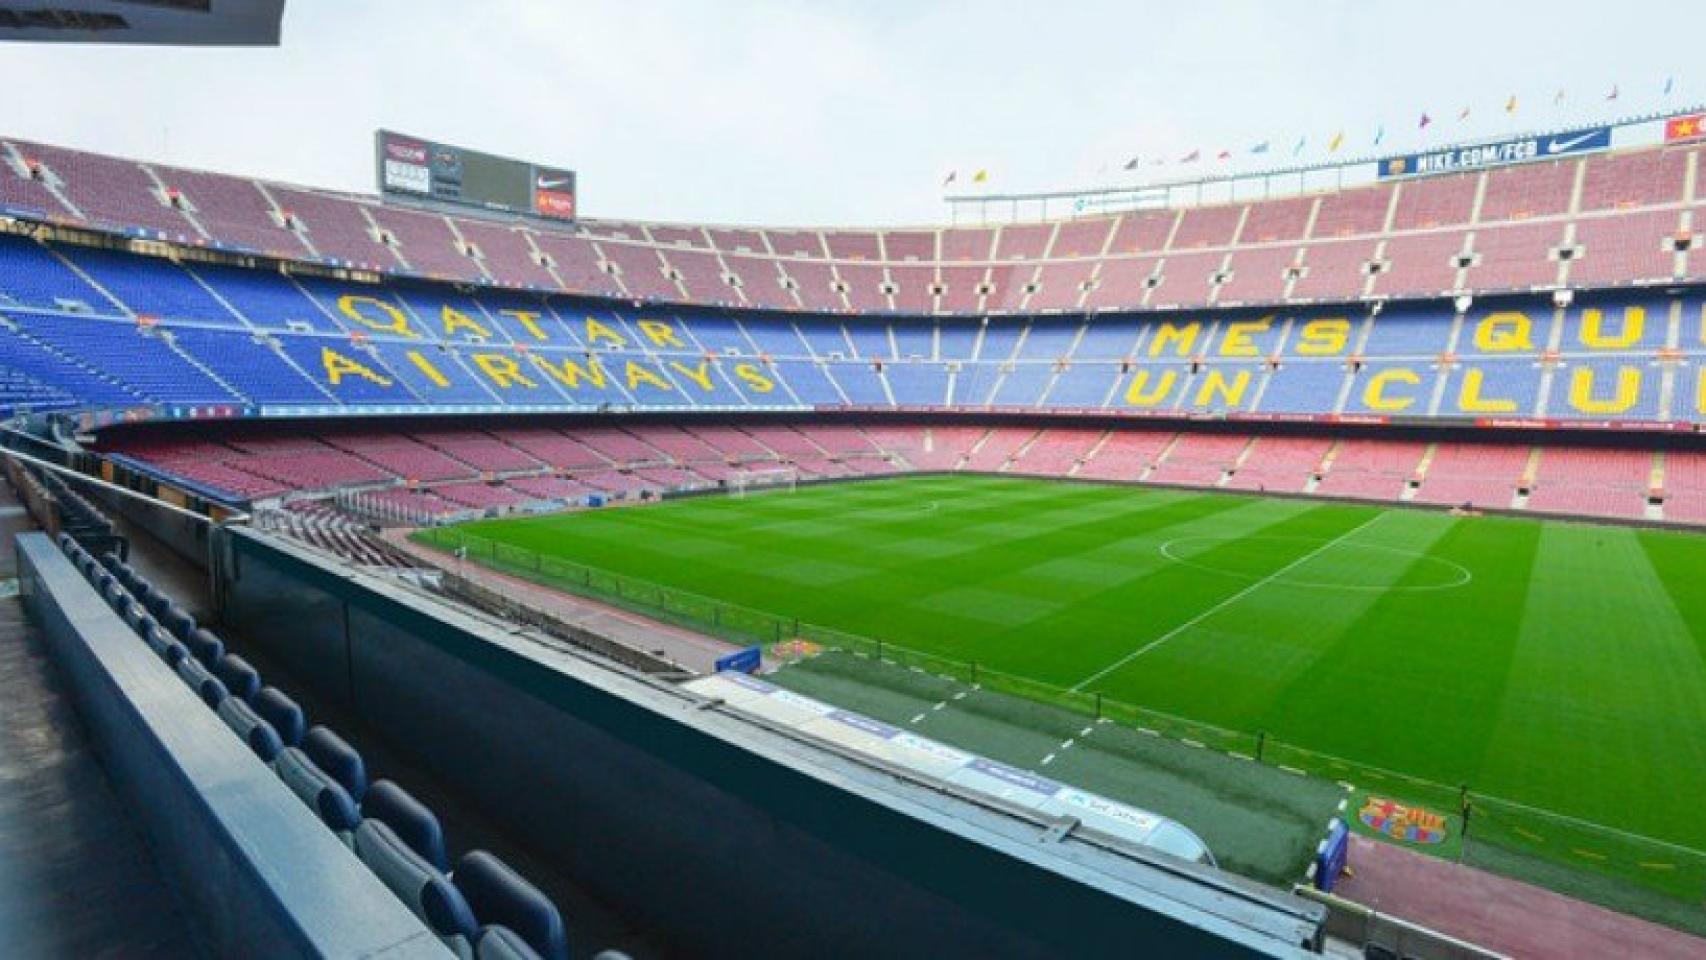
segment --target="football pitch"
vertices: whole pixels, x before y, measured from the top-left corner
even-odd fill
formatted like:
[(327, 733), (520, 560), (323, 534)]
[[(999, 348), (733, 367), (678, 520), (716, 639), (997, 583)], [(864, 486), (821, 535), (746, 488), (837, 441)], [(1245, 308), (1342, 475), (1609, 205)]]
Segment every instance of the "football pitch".
[(827, 628), (1046, 685), (1266, 738), (1351, 762), (1548, 811), (1694, 849), (1706, 849), (1706, 610), (1706, 537), (1686, 533), (1503, 517), (1462, 517), (1398, 508), (991, 476), (911, 476), (741, 497), (701, 497), (651, 506), (482, 522), (456, 529), (485, 542)]

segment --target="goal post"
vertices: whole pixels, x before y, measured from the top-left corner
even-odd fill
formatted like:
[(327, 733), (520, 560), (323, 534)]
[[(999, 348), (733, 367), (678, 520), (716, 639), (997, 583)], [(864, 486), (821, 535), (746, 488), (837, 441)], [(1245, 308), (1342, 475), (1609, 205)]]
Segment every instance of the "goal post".
[(729, 495), (736, 497), (745, 497), (750, 493), (768, 490), (784, 490), (792, 493), (797, 489), (798, 472), (795, 468), (783, 467), (741, 470), (730, 473), (727, 480)]

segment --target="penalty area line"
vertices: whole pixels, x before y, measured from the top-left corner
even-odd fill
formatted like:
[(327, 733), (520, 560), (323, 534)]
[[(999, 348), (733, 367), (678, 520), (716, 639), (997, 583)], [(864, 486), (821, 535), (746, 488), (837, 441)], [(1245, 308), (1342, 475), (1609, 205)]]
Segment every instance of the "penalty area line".
[(1069, 689), (1077, 693), (1090, 684), (1122, 668), (1133, 661), (1172, 640), (1221, 611), (1282, 577), (1287, 573), (1334, 547), (1367, 528), (1385, 514), (1380, 511), (1362, 523), (1301, 556), (1158, 637), (1110, 665), (1092, 674)]

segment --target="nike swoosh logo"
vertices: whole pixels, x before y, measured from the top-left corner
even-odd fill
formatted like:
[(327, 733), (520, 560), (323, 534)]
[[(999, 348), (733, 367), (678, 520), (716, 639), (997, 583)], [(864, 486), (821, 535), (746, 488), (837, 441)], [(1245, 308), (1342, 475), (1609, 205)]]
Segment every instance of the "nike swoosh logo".
[(539, 178), (536, 185), (541, 189), (553, 189), (568, 184), (567, 178), (555, 179)]
[(1562, 141), (1555, 139), (1550, 140), (1547, 146), (1547, 153), (1559, 153), (1570, 149), (1593, 138), (1598, 132), (1592, 132), (1567, 140)]

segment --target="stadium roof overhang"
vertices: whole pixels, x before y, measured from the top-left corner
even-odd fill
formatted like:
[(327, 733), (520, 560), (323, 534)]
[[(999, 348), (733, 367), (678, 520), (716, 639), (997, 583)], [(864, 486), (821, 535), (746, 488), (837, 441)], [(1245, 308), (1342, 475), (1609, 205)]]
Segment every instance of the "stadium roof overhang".
[(225, 46), (278, 46), (285, 0), (244, 0), (240, 3), (205, 0), (0, 0), (0, 41), (34, 42)]

